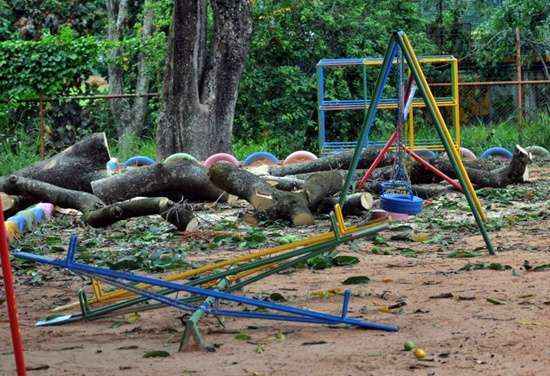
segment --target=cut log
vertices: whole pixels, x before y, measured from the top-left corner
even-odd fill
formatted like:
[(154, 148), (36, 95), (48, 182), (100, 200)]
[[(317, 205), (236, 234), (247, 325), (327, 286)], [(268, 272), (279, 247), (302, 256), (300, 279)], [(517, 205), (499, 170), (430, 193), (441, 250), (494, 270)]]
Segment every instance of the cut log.
[(164, 197), (149, 197), (145, 198), (136, 198), (106, 206), (96, 210), (85, 213), (83, 218), (86, 223), (94, 227), (106, 227), (111, 225), (118, 221), (135, 217), (150, 215), (160, 215), (179, 230), (184, 231), (189, 231), (197, 228), (198, 224), (198, 220), (193, 215), (193, 213), (182, 204), (177, 204), (170, 200)]
[(19, 196), (15, 196), (9, 195), (3, 192), (0, 192), (0, 199), (2, 203), (3, 212), (6, 212), (12, 209), (16, 204), (17, 198)]
[[(343, 169), (345, 170), (349, 168), (353, 155), (353, 151), (346, 151), (339, 154), (320, 158), (311, 162), (287, 165), (285, 166), (273, 166), (269, 168), (269, 173), (274, 176), (281, 176), (294, 175), (312, 172)], [(361, 154), (358, 166), (359, 169), (368, 168), (379, 152), (375, 150), (364, 150)], [(386, 163), (390, 160), (387, 156), (383, 162)]]
[[(361, 216), (370, 211), (372, 208), (374, 201), (373, 196), (367, 192), (357, 192), (347, 196), (343, 206), (342, 207), (342, 212), (344, 216), (352, 215), (357, 216)], [(339, 201), (339, 196), (325, 197), (317, 208), (317, 212), (326, 214), (331, 212)]]
[(161, 163), (129, 170), (123, 173), (91, 182), (93, 193), (105, 202), (109, 204), (130, 199), (135, 197), (150, 196), (168, 196), (173, 198), (178, 195), (193, 201), (215, 201), (224, 193), (210, 182), (207, 169), (193, 160), (177, 159), (167, 163)]
[(360, 192), (348, 195), (342, 209), (343, 215), (363, 215), (365, 211), (369, 211), (373, 206), (374, 201), (373, 197), (370, 193), (366, 192)]
[(273, 187), (260, 177), (253, 174), (245, 170), (229, 164), (216, 164), (210, 168), (209, 173), (210, 179), (216, 186), (225, 191), (240, 198), (248, 201), (258, 211), (266, 213), (269, 218), (291, 220), (294, 225), (307, 225), (313, 223), (313, 216), (308, 207), (308, 203), (305, 195), (301, 192), (284, 192)]
[[(55, 185), (59, 187), (77, 191), (92, 192), (90, 182), (102, 175), (101, 170), (105, 170), (105, 164), (109, 161), (110, 157), (107, 141), (104, 133), (95, 133), (66, 149), (60, 153), (46, 160), (38, 162), (30, 166), (10, 174), (30, 179), (36, 180)], [(0, 180), (0, 191), (6, 191), (4, 187), (6, 183), (7, 177), (2, 177)]]

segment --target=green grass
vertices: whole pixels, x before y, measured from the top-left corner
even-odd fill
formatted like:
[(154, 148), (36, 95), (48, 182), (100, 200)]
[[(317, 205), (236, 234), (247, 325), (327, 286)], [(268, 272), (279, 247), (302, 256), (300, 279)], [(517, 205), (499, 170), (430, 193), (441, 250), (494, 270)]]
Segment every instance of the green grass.
[(152, 157), (150, 158), (156, 159), (156, 144), (154, 139), (148, 138), (142, 138), (132, 137), (125, 140), (126, 142), (109, 140), (111, 156), (118, 158), (119, 161), (123, 162), (132, 157), (137, 155)]
[(27, 166), (39, 160), (39, 144), (37, 139), (20, 130), (19, 132), (0, 142), (0, 176), (3, 176)]
[[(483, 124), (471, 125), (461, 127), (462, 141), (462, 146), (472, 150), (477, 156), (490, 147), (499, 146), (512, 150), (517, 143), (523, 146), (539, 145), (550, 149), (550, 115), (542, 114), (536, 118), (525, 122), (522, 129), (521, 141), (516, 122), (505, 122), (493, 125), (485, 125)], [(436, 130), (425, 126), (419, 128), (416, 132), (416, 139), (437, 139), (437, 135)], [(454, 136), (454, 130), (450, 129), (453, 136)]]

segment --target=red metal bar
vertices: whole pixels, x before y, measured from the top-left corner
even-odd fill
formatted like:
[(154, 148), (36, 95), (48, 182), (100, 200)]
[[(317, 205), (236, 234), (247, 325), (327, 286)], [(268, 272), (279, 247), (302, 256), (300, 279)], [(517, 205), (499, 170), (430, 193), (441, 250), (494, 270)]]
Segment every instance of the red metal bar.
[(398, 137), (398, 132), (394, 132), (390, 137), (387, 142), (381, 150), (365, 174), (357, 184), (358, 189), (362, 188), (363, 186), (371, 175), (374, 170), (383, 159), (390, 148), (397, 139)]
[(461, 185), (457, 181), (452, 179), (448, 176), (425, 160), (413, 151), (407, 147), (404, 147), (405, 151), (426, 168), (449, 183), (457, 190), (462, 191)]
[(22, 341), (20, 334), (18, 321), (17, 308), (13, 283), (13, 275), (9, 257), (9, 251), (3, 213), (2, 201), (0, 199), (0, 259), (4, 282), (10, 327), (15, 360), (18, 376), (26, 376), (26, 371), (24, 357), (24, 353)]

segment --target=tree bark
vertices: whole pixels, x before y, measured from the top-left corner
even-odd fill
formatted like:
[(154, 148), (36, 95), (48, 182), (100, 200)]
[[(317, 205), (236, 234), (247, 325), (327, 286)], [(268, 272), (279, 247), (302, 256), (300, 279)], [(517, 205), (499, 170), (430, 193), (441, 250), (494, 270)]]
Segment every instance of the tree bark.
[[(124, 93), (124, 72), (119, 61), (122, 56), (123, 50), (120, 44), (122, 40), (126, 26), (128, 14), (128, 0), (106, 0), (106, 6), (108, 19), (107, 34), (107, 39), (113, 44), (110, 49), (108, 66), (109, 92), (110, 95), (119, 95)], [(117, 129), (118, 135), (122, 136), (125, 128), (131, 123), (130, 104), (128, 98), (114, 98), (110, 100), (110, 107)]]
[[(46, 160), (38, 162), (30, 166), (16, 172), (13, 175), (41, 181), (68, 189), (87, 192), (92, 192), (91, 186), (90, 182), (102, 175), (101, 170), (105, 170), (105, 164), (109, 161), (110, 157), (107, 141), (104, 133), (95, 133), (52, 157)], [(5, 191), (6, 177), (0, 177), (0, 191)]]
[[(146, 50), (152, 33), (155, 15), (155, 11), (151, 0), (144, 1), (144, 12), (142, 29), (141, 34), (141, 42), (140, 51), (138, 54), (138, 60), (137, 64), (138, 68), (136, 86), (136, 93), (143, 95), (149, 93), (150, 76), (148, 71), (147, 56)], [(133, 135), (137, 137), (142, 135), (145, 125), (148, 109), (148, 96), (139, 96), (134, 99), (132, 115), (132, 121), (129, 127), (125, 127), (123, 138)]]
[(187, 152), (200, 159), (205, 159), (208, 155), (218, 152), (230, 152), (232, 127), (239, 80), (245, 63), (251, 32), (250, 4), (248, 0), (211, 0), (214, 17), (212, 35), (208, 36), (207, 23), (207, 1), (185, 0), (176, 0), (174, 4), (173, 20), (169, 38), (163, 92), (164, 109), (160, 117), (157, 132), (157, 153), (160, 159), (177, 152)]

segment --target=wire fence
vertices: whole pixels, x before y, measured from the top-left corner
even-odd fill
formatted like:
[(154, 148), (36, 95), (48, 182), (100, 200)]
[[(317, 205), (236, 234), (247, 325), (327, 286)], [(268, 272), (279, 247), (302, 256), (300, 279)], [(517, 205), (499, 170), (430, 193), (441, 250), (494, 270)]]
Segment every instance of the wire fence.
[[(7, 124), (0, 128), (0, 138), (5, 141), (17, 137), (17, 129), (22, 130), (28, 134), (36, 134), (39, 139), (41, 157), (57, 151), (73, 143), (84, 136), (93, 132), (104, 131), (111, 137), (116, 138), (115, 120), (110, 112), (110, 101), (122, 98), (132, 99), (139, 96), (148, 97), (148, 111), (146, 131), (152, 138), (160, 109), (161, 98), (158, 93), (135, 94), (135, 93), (117, 95), (84, 95), (45, 97), (14, 101), (0, 101), (0, 124)], [(489, 127), (506, 122), (517, 125), (544, 116), (550, 116), (550, 80), (526, 80), (518, 81), (459, 82), (460, 114), (460, 123), (463, 128), (482, 125)], [(421, 109), (415, 116), (415, 123), (431, 123), (428, 112)], [(430, 85), (434, 91), (448, 92), (450, 84), (445, 82), (437, 82)], [(14, 145), (19, 140), (13, 139)], [(444, 109), (443, 114), (449, 116)], [(317, 103), (312, 103), (313, 109)]]

